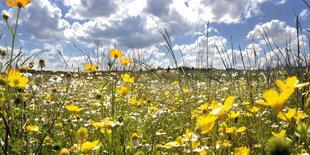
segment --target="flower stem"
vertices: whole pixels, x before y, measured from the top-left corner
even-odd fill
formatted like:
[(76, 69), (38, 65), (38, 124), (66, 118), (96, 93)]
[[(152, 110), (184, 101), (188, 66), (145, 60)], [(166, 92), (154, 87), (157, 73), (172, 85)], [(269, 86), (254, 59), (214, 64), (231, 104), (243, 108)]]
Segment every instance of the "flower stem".
[(12, 61), (14, 48), (16, 33), (18, 25), (18, 21), (21, 7), (18, 8), (18, 9), (16, 21), (14, 33), (12, 34), (13, 40), (12, 38), (12, 43), (11, 52), (9, 64), (9, 73), (12, 67), (11, 64), (12, 66)]

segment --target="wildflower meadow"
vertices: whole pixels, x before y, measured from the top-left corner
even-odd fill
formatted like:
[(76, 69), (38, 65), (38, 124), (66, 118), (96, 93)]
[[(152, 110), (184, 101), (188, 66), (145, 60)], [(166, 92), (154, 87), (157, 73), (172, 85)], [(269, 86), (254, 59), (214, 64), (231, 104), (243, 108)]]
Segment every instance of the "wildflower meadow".
[[(7, 40), (7, 50), (0, 50), (1, 59), (0, 94), (0, 154), (8, 155), (19, 154), (54, 154), (67, 155), (71, 154), (148, 155), (198, 154), (202, 155), (213, 154), (232, 154), (239, 155), (258, 154), (283, 155), (296, 154), (307, 155), (310, 151), (310, 129), (309, 60), (306, 54), (287, 55), (284, 50), (280, 63), (263, 67), (259, 67), (255, 64), (248, 68), (245, 63), (247, 56), (241, 53), (241, 57), (231, 59), (238, 59), (243, 62), (243, 69), (234, 68), (234, 62), (227, 62), (223, 55), (222, 60), (226, 69), (206, 68), (192, 68), (181, 65), (176, 58), (174, 49), (167, 29), (160, 32), (165, 41), (166, 53), (174, 62), (174, 66), (168, 69), (155, 69), (136, 59), (126, 56), (122, 50), (115, 48), (105, 51), (110, 62), (103, 64), (99, 64), (94, 61), (85, 61), (81, 69), (63, 72), (46, 72), (46, 60), (42, 58), (37, 61), (28, 60), (23, 63), (14, 52), (14, 44), (18, 39), (19, 17), (28, 15), (20, 12), (33, 2), (29, 0), (7, 0), (6, 4), (17, 11), (17, 17), (10, 17), (3, 13), (3, 20), (7, 28), (0, 31), (8, 31), (12, 40)], [(131, 65), (140, 65), (143, 69), (136, 70), (130, 69)], [(273, 44), (266, 38), (267, 46)], [(15, 23), (11, 24), (8, 19), (14, 19)], [(101, 70), (102, 66), (108, 69)]]

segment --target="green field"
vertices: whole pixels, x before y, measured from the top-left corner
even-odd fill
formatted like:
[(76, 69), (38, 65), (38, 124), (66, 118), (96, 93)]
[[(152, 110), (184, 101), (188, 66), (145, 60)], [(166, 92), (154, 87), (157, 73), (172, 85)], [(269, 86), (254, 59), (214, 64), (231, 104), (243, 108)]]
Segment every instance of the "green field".
[[(18, 9), (16, 25), (10, 27), (6, 16), (3, 16), (12, 36), (12, 42), (10, 50), (1, 50), (0, 54), (3, 60), (8, 57), (6, 64), (1, 66), (2, 73), (0, 78), (0, 154), (58, 154), (62, 155), (75, 154), (110, 154), (117, 155), (121, 154), (136, 155), (152, 154), (157, 155), (192, 154), (234, 154), (238, 155), (257, 154), (285, 155), (294, 154), (307, 155), (310, 151), (310, 130), (309, 59), (298, 51), (297, 56), (283, 55), (283, 60), (275, 66), (272, 62), (265, 62), (266, 67), (259, 68), (246, 66), (242, 54), (243, 70), (232, 69), (235, 63), (229, 64), (222, 59), (226, 69), (201, 69), (190, 68), (178, 65), (167, 30), (162, 35), (166, 41), (168, 52), (176, 66), (168, 70), (150, 68), (139, 60), (132, 60), (124, 56), (121, 50), (111, 49), (108, 56), (110, 62), (104, 66), (88, 62), (81, 69), (70, 72), (48, 72), (44, 70), (46, 63), (42, 58), (38, 62), (26, 61), (19, 66), (21, 60), (13, 52), (18, 22), (19, 11), (28, 4), (30, 0), (20, 0), (12, 1), (8, 0), (7, 4)], [(131, 64), (142, 65), (140, 69), (133, 70), (125, 67)], [(100, 67), (107, 67), (105, 71), (99, 70)]]

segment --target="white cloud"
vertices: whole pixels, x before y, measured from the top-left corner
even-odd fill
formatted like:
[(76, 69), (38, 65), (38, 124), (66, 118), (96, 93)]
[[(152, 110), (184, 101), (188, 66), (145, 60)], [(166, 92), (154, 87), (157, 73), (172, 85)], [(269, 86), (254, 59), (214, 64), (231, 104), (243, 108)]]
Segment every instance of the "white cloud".
[(171, 65), (170, 60), (167, 58), (164, 59), (159, 60), (157, 59), (151, 59), (147, 64), (152, 67), (155, 68), (159, 67), (164, 68), (166, 68), (170, 66), (170, 67), (174, 65)]
[(309, 17), (309, 13), (308, 9), (304, 9), (300, 12), (299, 17), (304, 20), (307, 19), (308, 15)]
[[(197, 50), (205, 58), (206, 51), (205, 47), (206, 37), (202, 34), (206, 34), (206, 22), (215, 23), (236, 24), (261, 13), (260, 5), (268, 0), (222, 0), (218, 1), (212, 0), (90, 0), (64, 0), (63, 3), (68, 11), (63, 10), (52, 1), (46, 0), (37, 0), (32, 2), (26, 7), (22, 9), (21, 20), (21, 27), (35, 39), (41, 40), (69, 42), (76, 42), (92, 47), (95, 40), (99, 40), (105, 44), (105, 48), (113, 47), (116, 39), (116, 43), (117, 47), (124, 47), (132, 49), (126, 52), (126, 56), (134, 58), (137, 56), (132, 53), (139, 53), (154, 66), (159, 65), (171, 65), (169, 60), (164, 52), (158, 47), (164, 40), (158, 31), (166, 27), (173, 41), (177, 37), (182, 37), (195, 34), (196, 30), (196, 22), (202, 30), (199, 34), (198, 40), (194, 43), (175, 46), (177, 52), (179, 46), (182, 51), (185, 59), (185, 65), (196, 67)], [(260, 51), (263, 44), (263, 40), (258, 32), (264, 29), (276, 43), (281, 44), (285, 43), (285, 38), (291, 36), (293, 44), (296, 32), (293, 27), (286, 26), (286, 23), (278, 20), (273, 21), (258, 25), (246, 36), (250, 39), (252, 35), (262, 44), (254, 44), (256, 50)], [(228, 48), (227, 56), (224, 52), (222, 41), (225, 47), (228, 41), (221, 36), (210, 36), (209, 39), (209, 64), (212, 60), (213, 65), (219, 67), (223, 68), (220, 57), (214, 45), (217, 45), (222, 54), (222, 56), (226, 62), (230, 61), (231, 52)], [(40, 55), (45, 58), (47, 63), (61, 60), (53, 45), (46, 44), (44, 48), (51, 50)], [(66, 56), (75, 67), (79, 66), (83, 66), (84, 58), (79, 56)], [(58, 68), (64, 68), (64, 63), (48, 64), (49, 69)], [(209, 30), (212, 34), (218, 35), (221, 33), (215, 28), (210, 26)], [(16, 9), (10, 8), (8, 12), (12, 16), (16, 15)], [(252, 48), (250, 44), (243, 52), (251, 51)], [(62, 46), (57, 45), (57, 46), (63, 54)], [(180, 58), (178, 63), (183, 63)], [(252, 54), (248, 54), (253, 58)]]
[[(207, 50), (206, 45), (207, 37), (205, 36), (199, 36), (197, 40), (193, 43), (189, 44), (175, 45), (174, 48), (175, 51), (181, 50), (183, 54), (184, 58), (184, 63), (186, 64), (181, 64), (187, 66), (192, 67), (196, 67), (196, 60), (200, 59), (198, 60), (200, 61), (202, 57), (202, 59), (204, 67), (208, 66), (207, 65), (206, 61), (207, 57)], [(221, 60), (220, 61), (220, 56), (215, 46), (217, 46), (222, 55), (224, 60), (228, 62), (227, 56), (222, 54), (224, 50), (223, 44), (226, 48), (227, 40), (221, 36), (209, 36), (208, 41), (208, 56), (209, 66), (211, 66), (211, 62), (214, 67), (220, 68), (224, 68), (224, 66)], [(180, 63), (183, 60), (179, 60)]]
[[(255, 38), (253, 39), (258, 39), (259, 43), (264, 45), (265, 44), (266, 44), (264, 39), (263, 36), (265, 37), (265, 33), (266, 33), (269, 39), (269, 41), (273, 46), (275, 42), (278, 46), (284, 46), (287, 44), (285, 43), (290, 43), (288, 46), (293, 49), (296, 49), (297, 45), (297, 36), (296, 29), (293, 27), (288, 26), (284, 21), (274, 20), (272, 20), (272, 21), (261, 24), (256, 25), (254, 29), (248, 33), (247, 38), (250, 39)], [(304, 35), (300, 35), (300, 41), (301, 45), (306, 45), (305, 40), (306, 36)]]
[(64, 0), (64, 3), (65, 5), (70, 7), (70, 10), (66, 13), (65, 17), (69, 17), (74, 19), (83, 20), (90, 18), (103, 17), (108, 17), (112, 14), (118, 10), (118, 6), (116, 2), (117, 1), (111, 0)]
[[(42, 58), (45, 60), (45, 66), (42, 70), (59, 71), (78, 71), (78, 67), (80, 70), (84, 67), (85, 63), (90, 63), (90, 62), (85, 56), (81, 56), (81, 54), (74, 53), (66, 54), (64, 53), (63, 46), (62, 44), (49, 44), (45, 43), (44, 45), (44, 49), (34, 49), (28, 52), (25, 52), (26, 56), (24, 57), (28, 57), (34, 54), (35, 54), (35, 56), (28, 60), (28, 62), (33, 61), (35, 62), (35, 66), (34, 69), (40, 69), (38, 65), (39, 59)], [(91, 54), (91, 59), (93, 63), (99, 64), (100, 63), (96, 62), (96, 58), (92, 55)], [(101, 60), (101, 57), (99, 57), (99, 60)]]
[[(252, 1), (246, 0), (233, 1), (229, 0), (214, 1), (209, 0), (139, 0), (64, 0), (63, 5), (69, 9), (65, 12), (59, 7), (60, 5), (48, 0), (37, 0), (32, 2), (26, 7), (22, 9), (21, 16), (21, 24), (23, 29), (35, 39), (53, 41), (76, 42), (85, 44), (91, 46), (94, 40), (99, 40), (113, 45), (112, 39), (116, 38), (118, 46), (130, 48), (148, 47), (164, 41), (158, 31), (165, 27), (173, 39), (176, 37), (183, 37), (187, 35), (192, 34), (195, 30), (196, 23), (203, 24), (210, 22), (224, 23), (229, 24), (241, 22), (242, 18), (248, 18), (259, 9), (259, 5), (267, 0)], [(14, 8), (10, 8), (9, 13), (14, 16), (18, 10)], [(217, 29), (209, 29), (212, 30), (217, 33)]]
[[(205, 23), (208, 21), (212, 22), (232, 24), (233, 23), (239, 23), (243, 16), (249, 18), (255, 11), (259, 9), (258, 5), (266, 1), (265, 0), (255, 1), (242, 0), (238, 1), (232, 1), (228, 0), (222, 1), (200, 0), (196, 1), (180, 0), (132, 0), (128, 1), (120, 0), (106, 2), (109, 4), (118, 6), (111, 8), (116, 10), (107, 14), (98, 14), (94, 13), (91, 17), (83, 11), (89, 11), (89, 13), (100, 11), (100, 8), (93, 4), (99, 3), (99, 0), (88, 2), (81, 0), (65, 0), (64, 3), (66, 6), (71, 7), (66, 16), (74, 19), (87, 20), (85, 23), (74, 23), (71, 28), (65, 30), (65, 36), (71, 38), (68, 40), (74, 40), (85, 43), (89, 42), (91, 40), (101, 40), (107, 42), (111, 42), (111, 38), (117, 38), (117, 42), (119, 45), (131, 48), (146, 47), (162, 42), (163, 40), (158, 31), (164, 27), (167, 29), (172, 38), (192, 34), (195, 30), (196, 22)], [(215, 28), (214, 32), (218, 32)]]
[(286, 0), (277, 0), (279, 1), (275, 4), (278, 5), (282, 5), (286, 3)]
[[(21, 27), (24, 31), (30, 34), (32, 38), (51, 41), (51, 40), (58, 41), (66, 41), (65, 37), (63, 33), (64, 30), (69, 28), (70, 27), (70, 23), (62, 18), (62, 10), (59, 8), (54, 4), (47, 0), (36, 0), (38, 1), (33, 1), (26, 7), (21, 9), (20, 18), (19, 17), (19, 22), (22, 26)], [(16, 17), (15, 19), (17, 13), (17, 9), (15, 8), (9, 8), (8, 12), (12, 18), (10, 18), (10, 23), (14, 25)]]

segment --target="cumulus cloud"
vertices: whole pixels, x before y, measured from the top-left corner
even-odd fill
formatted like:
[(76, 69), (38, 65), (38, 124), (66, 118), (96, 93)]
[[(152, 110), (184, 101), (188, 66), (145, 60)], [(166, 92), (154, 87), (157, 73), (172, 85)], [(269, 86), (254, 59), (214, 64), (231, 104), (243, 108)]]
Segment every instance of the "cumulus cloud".
[[(64, 41), (66, 40), (63, 31), (64, 31), (70, 27), (70, 23), (64, 19), (62, 19), (62, 10), (59, 8), (54, 4), (47, 0), (37, 0), (39, 1), (34, 1), (21, 10), (21, 12), (19, 20), (23, 30), (31, 35), (31, 37), (36, 39), (43, 40), (52, 41), (50, 40)], [(16, 17), (17, 12), (17, 8), (10, 8), (8, 11), (11, 17)], [(10, 18), (10, 23), (14, 23), (15, 22), (15, 18)]]
[(170, 10), (170, 4), (172, 4), (173, 0), (147, 0), (147, 8), (146, 6), (145, 11), (153, 15), (158, 17), (162, 17), (168, 15)]
[[(21, 23), (24, 30), (31, 35), (33, 39), (53, 41), (59, 41), (83, 43), (89, 45), (95, 40), (100, 40), (112, 45), (112, 39), (116, 38), (118, 45), (130, 48), (147, 47), (164, 41), (158, 31), (165, 27), (168, 31), (172, 38), (186, 36), (195, 32), (195, 26), (198, 20), (200, 23), (213, 22), (230, 24), (241, 22), (242, 18), (248, 18), (257, 10), (259, 5), (267, 0), (252, 1), (244, 0), (235, 1), (227, 0), (220, 1), (204, 0), (191, 1), (187, 0), (91, 0), (64, 0), (63, 4), (67, 9), (60, 8), (58, 4), (48, 0), (37, 0), (32, 2), (26, 7), (22, 9)], [(16, 15), (17, 9), (10, 8), (8, 12), (12, 15)]]
[[(67, 0), (61, 1), (65, 7), (61, 9), (58, 4), (53, 1), (45, 0), (37, 0), (32, 2), (26, 7), (22, 9), (21, 20), (22, 29), (31, 35), (33, 39), (48, 41), (77, 42), (93, 48), (95, 39), (105, 43), (106, 48), (113, 47), (115, 43), (118, 47), (130, 48), (125, 54), (129, 57), (136, 58), (135, 53), (142, 53), (144, 59), (149, 61), (153, 66), (162, 65), (172, 65), (164, 52), (159, 47), (164, 41), (159, 31), (166, 27), (173, 41), (176, 37), (192, 36), (196, 31), (196, 24), (202, 27), (203, 31), (198, 34), (199, 38), (194, 43), (175, 46), (176, 50), (180, 48), (183, 53), (184, 61), (180, 58), (178, 63), (189, 66), (195, 67), (197, 56), (203, 56), (206, 60), (206, 47), (205, 49), (206, 38), (203, 34), (207, 32), (206, 25), (207, 22), (213, 23), (236, 24), (261, 13), (260, 5), (268, 0), (237, 0), (239, 1), (225, 0), (218, 1), (210, 0), (90, 0)], [(262, 39), (257, 32), (265, 29), (268, 34), (278, 43), (283, 43), (283, 35), (294, 37), (294, 28), (287, 26), (285, 22), (276, 20), (263, 24), (257, 25), (254, 30), (247, 35), (250, 39), (252, 35), (262, 43)], [(223, 45), (226, 46), (227, 40), (221, 36), (211, 36), (209, 39), (209, 63), (213, 62), (213, 65), (223, 67), (221, 60), (215, 45), (218, 47), (225, 62), (230, 62), (231, 50), (225, 51)], [(43, 49), (50, 49), (49, 52), (42, 53), (41, 56), (47, 59), (47, 63), (61, 60), (57, 52), (52, 45), (46, 44)], [(70, 59), (74, 67), (83, 66), (81, 62), (85, 58), (78, 56), (66, 56), (64, 57)], [(53, 68), (64, 68), (64, 63), (57, 64), (47, 64)], [(11, 16), (15, 16), (18, 9), (11, 8), (7, 10)], [(208, 30), (216, 35), (220, 34), (216, 28), (212, 27)], [(63, 53), (62, 45), (56, 47)], [(255, 43), (255, 48), (260, 49), (257, 45)]]
[(241, 22), (242, 18), (250, 18), (253, 14), (257, 14), (261, 12), (260, 11), (259, 5), (265, 2), (267, 0), (259, 0), (255, 1), (243, 0), (236, 1), (226, 0), (217, 1), (209, 0), (203, 0), (191, 1), (185, 0), (185, 1), (188, 5), (189, 6), (185, 7), (181, 5), (175, 0), (175, 5), (177, 9), (183, 16), (189, 18), (187, 19), (191, 19), (192, 22), (201, 21), (207, 21), (214, 22), (231, 24), (233, 23), (237, 23)]
[[(274, 20), (261, 24), (257, 24), (253, 30), (248, 33), (247, 38), (250, 39), (254, 38), (257, 43), (259, 44), (255, 44), (255, 48), (265, 48), (264, 53), (260, 52), (259, 57), (260, 64), (264, 67), (266, 66), (285, 65), (285, 63), (289, 63), (293, 64), (294, 59), (296, 59), (298, 42), (296, 29), (287, 25), (284, 21)], [(300, 33), (299, 38), (299, 44), (302, 50), (307, 46), (306, 36)], [(271, 45), (267, 45), (266, 41), (267, 39), (266, 34)], [(290, 62), (288, 62), (287, 57), (290, 57)], [(309, 55), (304, 53), (303, 55)], [(278, 47), (275, 46), (276, 43)]]
[[(91, 17), (82, 12), (86, 9), (77, 9), (86, 7), (89, 13), (99, 11), (101, 10), (92, 3), (97, 3), (98, 0), (86, 3), (81, 0), (75, 1), (71, 0), (67, 0), (63, 3), (71, 8), (66, 15), (66, 17), (83, 20), (87, 19), (87, 21), (82, 23), (73, 23), (71, 29), (66, 29), (65, 34), (73, 40), (74, 39), (86, 43), (90, 40), (102, 40), (108, 42), (112, 38), (116, 38), (119, 45), (131, 48), (147, 47), (163, 41), (158, 31), (165, 27), (168, 31), (172, 38), (183, 36), (191, 34), (195, 31), (195, 26), (197, 22), (206, 23), (207, 21), (228, 24), (241, 22), (242, 17), (249, 18), (255, 10), (259, 10), (258, 5), (263, 3), (266, 0), (252, 1), (245, 0), (235, 1), (228, 0), (222, 1), (200, 0), (196, 1), (180, 0), (140, 0), (122, 1), (124, 0), (109, 1), (106, 3), (113, 5), (117, 5), (117, 10), (108, 14), (95, 14)], [(76, 10), (76, 13), (72, 13)]]
[[(263, 45), (266, 44), (264, 37), (266, 38), (265, 32), (269, 38), (269, 42), (273, 45), (275, 43), (279, 46), (284, 46), (288, 43), (291, 43), (287, 45), (294, 49), (297, 47), (297, 36), (296, 29), (293, 27), (288, 26), (284, 21), (274, 20), (272, 20), (272, 21), (261, 24), (256, 25), (254, 29), (247, 34), (247, 38), (250, 39), (255, 38), (253, 39), (258, 39), (259, 43)], [(300, 35), (299, 37), (301, 45), (307, 44), (303, 41), (305, 41), (306, 36), (304, 35)]]
[(206, 36), (199, 36), (197, 40), (193, 43), (189, 44), (176, 45), (174, 46), (174, 50), (176, 51), (180, 49), (182, 51), (184, 60), (180, 59), (179, 62), (182, 62), (182, 65), (192, 67), (197, 67), (197, 61), (203, 61), (203, 67), (207, 67), (207, 55), (208, 53), (208, 61), (209, 65), (208, 65), (210, 68), (212, 64), (213, 66), (211, 67), (223, 68), (224, 68), (224, 66), (221, 60), (219, 53), (216, 48), (217, 45), (217, 47), (221, 54), (221, 55), (226, 63), (227, 62), (229, 61), (227, 55), (223, 53), (225, 52), (224, 47), (226, 47), (227, 41), (224, 37), (220, 36), (210, 36), (208, 39), (208, 49), (206, 48), (207, 38)]
[(69, 7), (70, 7), (70, 10), (66, 13), (65, 17), (69, 17), (73, 19), (84, 20), (88, 18), (103, 17), (107, 17), (114, 13), (114, 12), (118, 10), (118, 5), (117, 5), (115, 0), (64, 0), (64, 4)]

